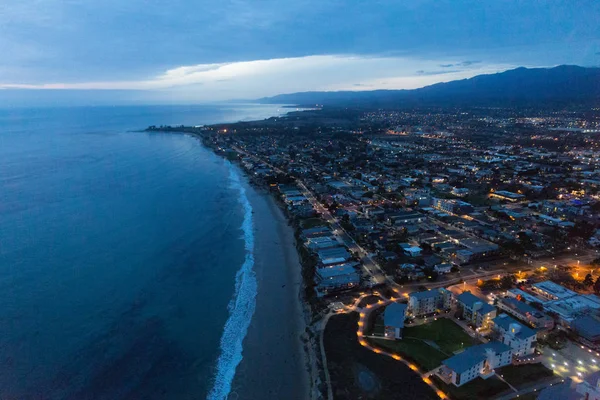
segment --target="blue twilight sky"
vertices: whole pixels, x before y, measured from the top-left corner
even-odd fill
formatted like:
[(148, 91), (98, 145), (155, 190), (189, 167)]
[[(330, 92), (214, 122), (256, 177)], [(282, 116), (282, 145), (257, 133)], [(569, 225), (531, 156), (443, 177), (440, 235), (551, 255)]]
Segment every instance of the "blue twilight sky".
[(66, 98), (109, 98), (112, 90), (122, 101), (145, 102), (204, 102), (214, 100), (253, 98), (287, 92), (311, 90), (364, 90), (380, 88), (409, 88), (522, 66), (552, 66), (560, 64), (600, 65), (600, 0), (594, 0), (473, 0), (419, 0), (403, 1), (367, 0), (2, 0), (0, 6), (0, 90), (0, 105), (15, 100)]

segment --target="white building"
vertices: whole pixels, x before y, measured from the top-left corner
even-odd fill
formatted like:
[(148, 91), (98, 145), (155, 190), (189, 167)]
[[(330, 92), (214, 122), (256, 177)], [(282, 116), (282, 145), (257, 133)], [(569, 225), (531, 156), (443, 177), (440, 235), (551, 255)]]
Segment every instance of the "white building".
[(479, 377), (486, 379), (494, 375), (497, 368), (510, 364), (512, 360), (512, 350), (509, 345), (494, 341), (470, 347), (461, 353), (447, 359), (442, 362), (442, 367), (439, 371), (438, 374), (442, 379), (457, 386), (461, 386)]
[(532, 290), (548, 299), (553, 300), (561, 300), (573, 297), (578, 294), (562, 286), (551, 281), (543, 281), (532, 285)]
[(448, 309), (451, 307), (452, 293), (443, 287), (438, 289), (420, 292), (414, 292), (409, 295), (408, 310), (414, 316), (421, 316), (431, 314), (438, 310)]
[(499, 339), (501, 342), (510, 346), (512, 350), (513, 356), (522, 357), (532, 354), (535, 350), (537, 335), (536, 331), (522, 324), (507, 314), (502, 314), (492, 320), (493, 324), (492, 329), (499, 335)]
[(460, 308), (462, 309), (464, 318), (470, 323), (479, 328), (488, 328), (492, 319), (496, 317), (496, 308), (468, 291), (465, 291), (457, 297), (457, 302)]

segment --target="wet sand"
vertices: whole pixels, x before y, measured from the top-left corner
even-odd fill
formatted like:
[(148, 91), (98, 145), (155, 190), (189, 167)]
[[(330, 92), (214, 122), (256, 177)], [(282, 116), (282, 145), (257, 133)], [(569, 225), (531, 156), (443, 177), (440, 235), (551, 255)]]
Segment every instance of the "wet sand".
[(297, 400), (309, 398), (309, 379), (300, 335), (304, 332), (305, 327), (299, 295), (302, 280), (299, 260), (295, 246), (293, 229), (288, 224), (282, 212), (268, 194), (259, 193), (247, 185), (247, 196), (254, 210), (255, 242), (255, 268), (258, 284), (258, 292), (256, 300), (256, 310), (243, 345), (243, 359), (237, 369), (229, 399), (258, 400), (276, 399)]

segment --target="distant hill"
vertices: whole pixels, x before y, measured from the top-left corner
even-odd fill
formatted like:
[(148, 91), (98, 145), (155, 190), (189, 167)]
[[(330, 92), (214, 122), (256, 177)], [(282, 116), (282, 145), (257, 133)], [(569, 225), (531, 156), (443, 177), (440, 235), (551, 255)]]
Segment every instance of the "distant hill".
[(316, 104), (346, 106), (361, 106), (388, 107), (430, 105), (493, 105), (502, 106), (536, 104), (600, 104), (600, 68), (590, 68), (563, 65), (552, 68), (526, 68), (522, 67), (500, 73), (476, 76), (472, 78), (436, 84), (417, 89), (407, 90), (344, 91), (330, 92), (305, 92), (277, 95), (256, 100), (261, 103), (284, 104), (298, 104), (305, 105)]

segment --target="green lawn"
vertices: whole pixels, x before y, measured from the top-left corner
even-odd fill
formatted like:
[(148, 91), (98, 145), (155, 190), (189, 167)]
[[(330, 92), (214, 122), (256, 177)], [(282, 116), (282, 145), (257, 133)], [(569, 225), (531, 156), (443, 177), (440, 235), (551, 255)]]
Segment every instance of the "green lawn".
[(518, 388), (532, 384), (539, 380), (547, 379), (553, 377), (553, 371), (547, 368), (542, 363), (529, 364), (514, 366), (513, 365), (502, 367), (495, 372), (500, 375), (508, 382), (512, 385)]
[(424, 371), (429, 371), (439, 366), (444, 359), (448, 358), (444, 353), (419, 340), (413, 339), (392, 340), (380, 339), (368, 339), (376, 346), (398, 354), (414, 362)]
[(405, 328), (403, 332), (403, 337), (408, 338), (415, 338), (432, 341), (436, 343), (444, 353), (448, 354), (448, 357), (453, 355), (457, 351), (476, 344), (481, 343), (470, 336), (458, 325), (449, 319), (443, 318), (437, 320), (426, 324)]
[[(472, 345), (479, 344), (479, 342), (471, 337), (459, 326), (449, 319), (441, 318), (430, 323), (412, 327), (406, 327), (403, 331), (403, 339), (394, 341), (381, 339), (370, 339), (374, 344), (380, 347), (399, 354), (416, 363), (422, 370), (427, 371), (431, 370), (441, 365), (442, 361), (452, 356), (455, 351), (468, 347)], [(440, 348), (438, 349), (425, 342), (425, 340), (433, 342)]]
[(432, 376), (432, 379), (438, 388), (455, 400), (475, 400), (488, 399), (510, 390), (509, 386), (498, 378), (494, 376), (487, 379), (477, 378), (459, 387), (444, 382), (436, 376)]

